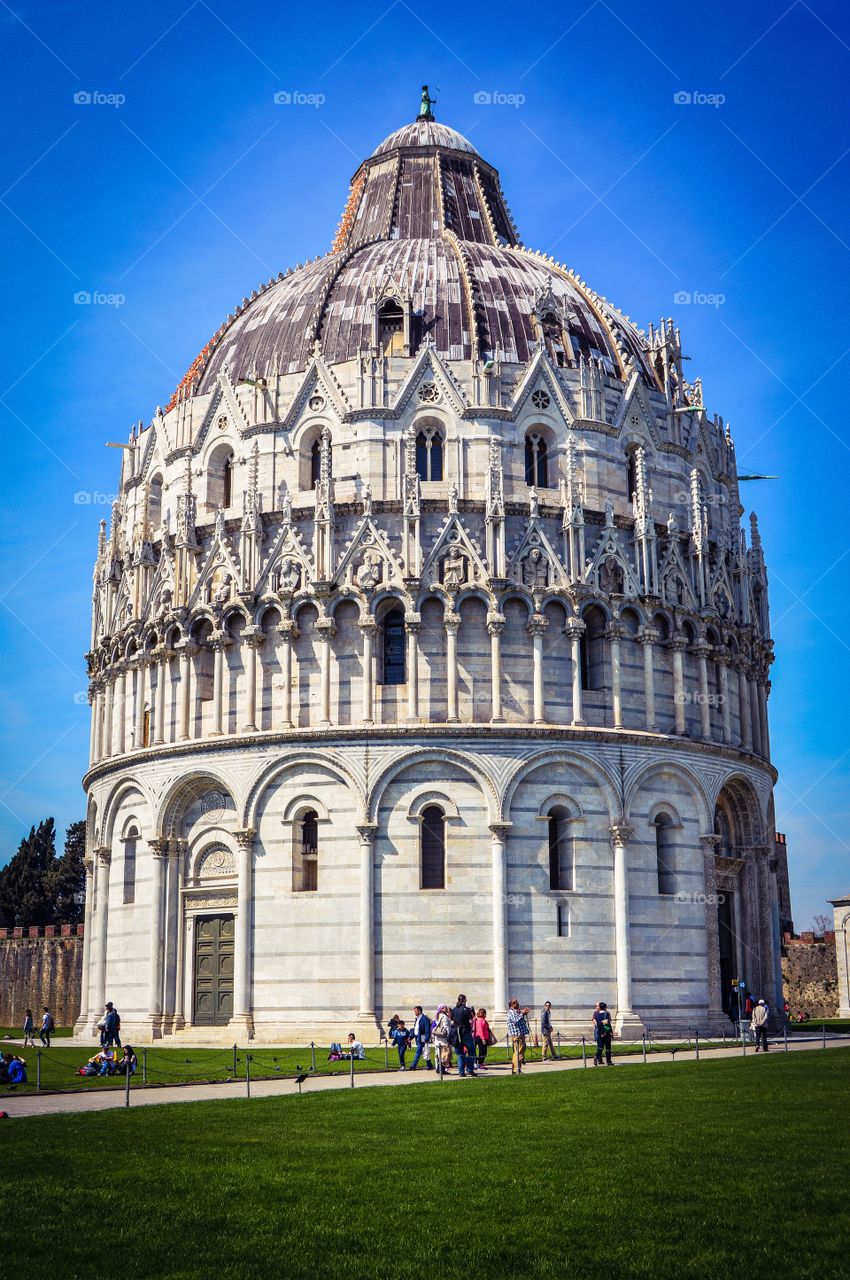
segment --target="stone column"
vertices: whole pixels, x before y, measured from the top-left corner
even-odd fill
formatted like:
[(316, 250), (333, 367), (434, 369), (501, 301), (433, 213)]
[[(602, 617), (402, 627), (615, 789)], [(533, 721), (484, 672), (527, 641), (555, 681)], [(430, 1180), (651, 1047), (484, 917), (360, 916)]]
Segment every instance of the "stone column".
[(731, 710), (729, 702), (729, 694), (728, 673), (730, 662), (728, 654), (724, 653), (717, 656), (720, 686), (723, 744), (731, 744), (732, 739), (731, 728)]
[(761, 679), (758, 683), (758, 698), (760, 730), (762, 753), (765, 759), (770, 759), (770, 748), (768, 718), (768, 702), (769, 682)]
[(335, 626), (332, 619), (327, 617), (318, 618), (315, 628), (319, 635), (320, 647), (320, 727), (329, 727), (331, 722), (331, 641), (335, 631)]
[(643, 647), (644, 671), (644, 685), (646, 720), (646, 727), (649, 732), (657, 732), (655, 697), (654, 656), (654, 644), (658, 638), (658, 631), (651, 627), (642, 627), (637, 636), (638, 641)]
[(126, 664), (121, 660), (117, 666), (115, 697), (114, 755), (122, 755), (125, 751), (126, 679)]
[(154, 709), (154, 745), (163, 745), (165, 740), (165, 709), (168, 667), (168, 650), (162, 645), (156, 649), (154, 656), (157, 660), (157, 668), (156, 691)]
[(225, 636), (223, 632), (219, 630), (211, 632), (209, 640), (214, 656), (212, 711), (212, 726), (207, 736), (221, 736), (223, 732), (223, 694), (224, 690)]
[[(290, 729), (293, 725), (292, 712), (292, 644), (296, 633), (295, 624), (290, 620), (284, 620), (277, 625), (277, 633), (283, 643), (280, 655), (282, 688), (281, 727)], [(273, 726), (276, 719), (276, 710), (273, 704), (272, 711)]]
[(629, 843), (633, 834), (633, 828), (625, 824), (615, 824), (610, 829), (613, 854), (614, 916), (615, 932), (617, 1000), (616, 1028), (621, 1032), (625, 1025), (639, 1025), (639, 1020), (632, 1007), (629, 915), (628, 858)]
[(360, 920), (359, 937), (360, 947), (359, 1018), (375, 1022), (375, 929), (374, 906), (374, 840), (377, 827), (376, 823), (358, 823), (357, 830), (360, 848)]
[(707, 658), (709, 651), (709, 647), (705, 642), (695, 645), (693, 651), (698, 661), (698, 670), (700, 705), (701, 735), (704, 740), (708, 741), (712, 739), (708, 679)]
[(405, 628), (407, 644), (407, 693), (408, 697), (407, 718), (409, 723), (418, 723), (419, 719), (418, 655), (418, 637), (420, 632), (421, 622), (420, 615), (416, 614), (406, 617), (405, 622)]
[(507, 903), (507, 861), (506, 850), (508, 834), (512, 823), (496, 823), (490, 825), (492, 842), (493, 949), (494, 983), (494, 1006), (496, 1018), (500, 1018), (507, 1007), (509, 976), (509, 957)]
[(183, 906), (183, 891), (185, 880), (185, 867), (187, 843), (184, 839), (175, 842), (177, 846), (177, 855), (175, 859), (177, 904), (176, 969), (174, 1016), (174, 1031), (180, 1031), (185, 1027), (186, 945), (187, 932), (185, 926)]
[(457, 656), (457, 635), (461, 620), (459, 615), (452, 611), (445, 613), (444, 622), (447, 638), (447, 723), (458, 723)]
[(760, 731), (760, 722), (757, 684), (751, 669), (747, 679), (749, 693), (751, 732), (754, 752), (760, 755), (764, 754)]
[(374, 723), (374, 639), (377, 629), (377, 625), (373, 617), (369, 617), (362, 620), (359, 624), (363, 641), (362, 672), (362, 723), (368, 727)]
[(179, 662), (179, 700), (178, 741), (187, 741), (190, 737), (191, 677), (192, 657), (197, 648), (189, 640), (185, 639), (178, 642)]
[(165, 874), (169, 849), (168, 839), (155, 838), (148, 841), (152, 857), (152, 880), (148, 1017), (152, 1038), (158, 1038), (162, 1031), (164, 968), (164, 902)]
[(746, 750), (751, 751), (753, 747), (752, 727), (750, 716), (750, 701), (747, 674), (747, 665), (746, 660), (740, 658), (736, 664), (738, 679), (739, 707), (742, 747)]
[(501, 672), (501, 635), (505, 621), (504, 616), (498, 613), (490, 613), (487, 620), (487, 628), (491, 643), (491, 723), (503, 723), (501, 696), (502, 677)]
[(180, 924), (179, 874), (182, 857), (182, 841), (172, 840), (170, 844), (170, 855), (166, 864), (166, 890), (164, 990), (163, 1011), (163, 1030), (169, 1032), (173, 1030), (176, 1003), (178, 974), (178, 936), (182, 931)]
[(241, 638), (247, 650), (246, 674), (245, 678), (246, 692), (245, 718), (242, 727), (242, 732), (256, 732), (258, 727), (257, 722), (258, 692), (258, 674), (262, 679), (262, 664), (258, 660), (258, 648), (265, 638), (262, 628), (255, 626), (245, 627)]
[(95, 923), (97, 932), (96, 947), (94, 1005), (98, 1013), (102, 1012), (106, 999), (106, 980), (110, 870), (111, 868), (111, 853), (109, 847), (99, 847), (95, 852), (98, 864), (97, 870)]
[(532, 636), (533, 678), (533, 721), (537, 724), (545, 723), (544, 674), (543, 661), (543, 638), (549, 624), (545, 617), (541, 614), (535, 613), (531, 618), (527, 626), (527, 631)]
[(91, 1002), (91, 976), (92, 925), (94, 906), (94, 858), (87, 855), (84, 857), (85, 883), (84, 930), (81, 982), (81, 996), (80, 1013), (74, 1027), (74, 1033), (77, 1037), (88, 1033), (92, 1019)]
[(609, 641), (612, 678), (612, 697), (613, 727), (620, 730), (623, 726), (622, 713), (620, 640), (623, 634), (623, 629), (621, 624), (617, 622), (611, 622), (606, 626), (605, 637)]
[(712, 1018), (723, 1019), (719, 945), (718, 896), (716, 870), (716, 854), (721, 837), (713, 833), (700, 836), (703, 852), (705, 925), (707, 980), (709, 1000), (709, 1014)]
[(94, 764), (97, 759), (98, 713), (98, 700), (96, 687), (92, 685), (89, 690), (90, 720), (90, 764)]
[(571, 644), (572, 684), (572, 700), (573, 708), (572, 725), (577, 726), (582, 726), (586, 723), (583, 717), (582, 698), (581, 669), (580, 642), (586, 630), (584, 622), (579, 621), (568, 622), (565, 630)]
[(780, 993), (775, 990), (775, 959), (774, 955), (769, 856), (768, 847), (758, 846), (752, 850), (755, 857), (756, 872), (755, 881), (757, 898), (753, 905), (754, 913), (757, 917), (760, 981), (761, 990), (765, 993), (764, 998), (775, 1013)]
[(674, 635), (667, 643), (673, 655), (674, 710), (675, 718), (675, 734), (685, 736), (687, 727), (685, 706), (686, 696), (684, 678), (683, 653), (687, 646), (687, 639), (681, 635)]
[(102, 755), (107, 758), (112, 755), (112, 728), (113, 706), (113, 680), (108, 674), (104, 682), (103, 738)]
[(253, 1025), (251, 987), (251, 967), (253, 927), (253, 868), (254, 862), (253, 845), (256, 832), (252, 827), (234, 832), (239, 846), (238, 859), (238, 902), (234, 954), (234, 995), (233, 1016), (230, 1025), (235, 1026), (249, 1035), (253, 1035)]

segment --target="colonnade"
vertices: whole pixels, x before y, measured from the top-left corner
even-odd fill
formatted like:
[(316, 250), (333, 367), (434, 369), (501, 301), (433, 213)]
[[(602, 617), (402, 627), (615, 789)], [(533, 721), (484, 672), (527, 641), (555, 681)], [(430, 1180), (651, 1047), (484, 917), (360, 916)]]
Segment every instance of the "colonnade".
[[(183, 638), (171, 647), (161, 644), (105, 669), (92, 681), (91, 763), (139, 748), (259, 730), (269, 670), (262, 652), (271, 647), (281, 675), (271, 696), (271, 728), (285, 730), (299, 726), (293, 695), (299, 664), (295, 649), (297, 624), (284, 619), (268, 629), (246, 625), (238, 638), (242, 667), (240, 704), (230, 713), (231, 682), (234, 678), (226, 651), (238, 641), (224, 629), (214, 629), (202, 644)], [(734, 746), (729, 671), (736, 671), (738, 738), (742, 748), (769, 759), (767, 703), (769, 683), (749, 660), (677, 633), (665, 640), (653, 626), (642, 626), (632, 638), (643, 650), (642, 728), (651, 733), (660, 732), (657, 713), (660, 674), (656, 654), (665, 649), (671, 654), (668, 679), (672, 677), (674, 735), (688, 734), (688, 703), (699, 704), (699, 738)], [(314, 628), (318, 673), (317, 719), (310, 727), (333, 726), (334, 656), (332, 642), (337, 629), (332, 617), (320, 615)], [(607, 648), (606, 723), (597, 727), (624, 728), (623, 624), (612, 620), (603, 633)], [(505, 677), (502, 650), (505, 615), (491, 609), (485, 621), (489, 642), (489, 664), (481, 654), (481, 668), (488, 671), (490, 724), (504, 723)], [(530, 717), (536, 725), (548, 724), (544, 692), (545, 641), (552, 628), (546, 616), (535, 612), (525, 624), (530, 643)], [(361, 668), (370, 675), (361, 681), (359, 723), (369, 727), (376, 722), (378, 624), (372, 616), (359, 620)], [(586, 623), (573, 617), (562, 629), (569, 646), (569, 672), (564, 671), (573, 727), (586, 725), (581, 651)], [(422, 722), (420, 616), (412, 614), (405, 619), (406, 687), (406, 721), (412, 725)], [(460, 724), (458, 637), (461, 615), (447, 608), (443, 620), (445, 639), (445, 723)], [(212, 678), (205, 697), (199, 667), (204, 650), (212, 653)], [(710, 692), (709, 662), (715, 663), (719, 696)], [(720, 704), (720, 724), (712, 723), (711, 704)], [(685, 655), (692, 659), (696, 675), (686, 676)], [(352, 706), (350, 723), (358, 723), (358, 708)]]

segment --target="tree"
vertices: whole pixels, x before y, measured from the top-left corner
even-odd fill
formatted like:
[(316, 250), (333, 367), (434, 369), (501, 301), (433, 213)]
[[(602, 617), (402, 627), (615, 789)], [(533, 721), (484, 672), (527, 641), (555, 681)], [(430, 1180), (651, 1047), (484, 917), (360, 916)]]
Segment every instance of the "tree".
[(78, 820), (67, 827), (63, 856), (57, 859), (47, 873), (45, 879), (46, 896), (52, 904), (52, 922), (74, 924), (83, 919), (84, 905), (85, 877), (84, 859), (86, 835), (86, 825), (84, 820)]
[(64, 851), (61, 857), (56, 856), (54, 819), (47, 818), (31, 829), (6, 867), (0, 870), (0, 913), (9, 928), (60, 923), (76, 923), (82, 916), (82, 903), (74, 900), (83, 895), (85, 879), (83, 860), (85, 844), (85, 822), (77, 821), (67, 828)]
[(818, 936), (822, 936), (833, 928), (833, 919), (828, 913), (819, 913), (814, 916), (812, 920), (812, 931)]

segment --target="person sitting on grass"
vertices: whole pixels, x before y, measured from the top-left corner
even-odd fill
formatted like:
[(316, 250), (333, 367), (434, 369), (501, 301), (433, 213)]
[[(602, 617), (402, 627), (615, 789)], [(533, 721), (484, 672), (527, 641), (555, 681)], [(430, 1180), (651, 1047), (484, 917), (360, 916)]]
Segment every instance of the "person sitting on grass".
[(80, 1068), (79, 1074), (88, 1077), (105, 1075), (109, 1074), (114, 1061), (114, 1053), (107, 1049), (101, 1049), (91, 1057), (84, 1066)]
[(27, 1084), (26, 1060), (17, 1055), (11, 1054), (9, 1055), (3, 1055), (5, 1059), (5, 1081), (11, 1087), (15, 1087), (19, 1084)]
[(347, 1037), (347, 1050), (342, 1056), (347, 1060), (355, 1059), (356, 1060), (365, 1060), (365, 1050), (363, 1044), (355, 1037), (354, 1033), (349, 1033)]
[(410, 1043), (410, 1033), (406, 1027), (403, 1020), (399, 1019), (398, 1024), (392, 1032), (390, 1038), (397, 1049), (399, 1061), (399, 1071), (405, 1071), (405, 1055)]
[(119, 1075), (131, 1075), (135, 1074), (137, 1067), (137, 1058), (130, 1044), (123, 1047), (123, 1056), (114, 1063), (112, 1074)]

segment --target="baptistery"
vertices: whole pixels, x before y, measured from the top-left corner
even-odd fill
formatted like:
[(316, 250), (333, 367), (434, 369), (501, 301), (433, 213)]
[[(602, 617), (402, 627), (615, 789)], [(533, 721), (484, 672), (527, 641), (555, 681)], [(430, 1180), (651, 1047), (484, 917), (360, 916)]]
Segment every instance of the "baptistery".
[(499, 1025), (510, 996), (532, 1006), (551, 999), (560, 1026), (583, 1030), (595, 1001), (606, 999), (623, 1034), (649, 1028), (720, 1027), (738, 982), (774, 1001), (779, 991), (780, 898), (768, 728), (770, 645), (766, 568), (755, 516), (744, 536), (733, 440), (723, 420), (706, 412), (700, 379), (685, 379), (680, 331), (668, 318), (643, 330), (560, 262), (523, 246), (496, 171), (462, 135), (436, 121), (426, 94), (418, 119), (393, 133), (356, 169), (331, 251), (257, 287), (226, 319), (149, 425), (131, 430), (109, 529), (101, 525), (95, 570), (89, 666), (91, 714), (82, 1035), (112, 999), (132, 1038), (340, 1039), (348, 1029), (376, 1038), (389, 1015), (465, 993)]

